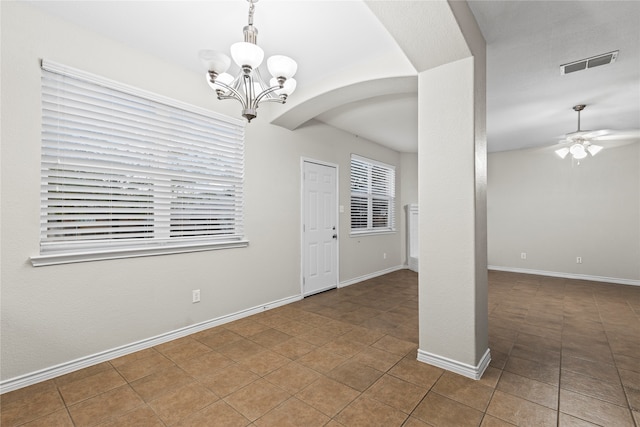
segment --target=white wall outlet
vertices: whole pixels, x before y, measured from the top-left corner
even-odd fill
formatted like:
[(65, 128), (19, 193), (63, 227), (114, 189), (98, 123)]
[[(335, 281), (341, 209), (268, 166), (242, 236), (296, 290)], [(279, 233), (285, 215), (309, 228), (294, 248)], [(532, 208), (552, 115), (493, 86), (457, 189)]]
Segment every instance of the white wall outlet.
[(521, 255), (521, 259), (525, 260), (527, 257), (527, 256), (526, 252), (522, 252)]
[(195, 303), (200, 302), (200, 291), (199, 289), (197, 290), (193, 290), (192, 293), (192, 303)]
[(383, 253), (383, 259), (386, 259), (387, 257), (387, 253)]
[(582, 257), (578, 257), (580, 256), (576, 257), (576, 263), (578, 264), (582, 264)]

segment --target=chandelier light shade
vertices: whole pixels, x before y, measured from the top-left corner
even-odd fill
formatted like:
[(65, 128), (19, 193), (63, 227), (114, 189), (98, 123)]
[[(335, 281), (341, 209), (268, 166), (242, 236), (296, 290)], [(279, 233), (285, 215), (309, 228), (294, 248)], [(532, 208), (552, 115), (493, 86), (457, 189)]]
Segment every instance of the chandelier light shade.
[(593, 134), (594, 132), (580, 130), (580, 112), (587, 106), (581, 104), (573, 107), (573, 110), (578, 113), (578, 126), (577, 131), (567, 134), (566, 139), (560, 142), (567, 145), (554, 151), (562, 159), (566, 158), (568, 154), (571, 154), (571, 159), (580, 160), (585, 158), (589, 155), (594, 156), (604, 148), (598, 145), (593, 144), (587, 139), (589, 134)]
[[(292, 59), (283, 55), (273, 55), (267, 59), (267, 68), (272, 77), (267, 84), (260, 74), (260, 67), (264, 59), (264, 52), (257, 44), (257, 29), (253, 25), (253, 17), (256, 0), (246, 0), (250, 3), (248, 25), (244, 27), (244, 41), (235, 43), (230, 48), (231, 58), (225, 54), (214, 50), (200, 50), (199, 56), (207, 71), (207, 82), (220, 100), (234, 99), (242, 104), (242, 114), (249, 122), (257, 116), (258, 105), (263, 102), (272, 102), (285, 103), (288, 97), (296, 89), (296, 82), (293, 77), (297, 71), (297, 63)], [(231, 65), (231, 59), (240, 69), (236, 76), (227, 73)]]

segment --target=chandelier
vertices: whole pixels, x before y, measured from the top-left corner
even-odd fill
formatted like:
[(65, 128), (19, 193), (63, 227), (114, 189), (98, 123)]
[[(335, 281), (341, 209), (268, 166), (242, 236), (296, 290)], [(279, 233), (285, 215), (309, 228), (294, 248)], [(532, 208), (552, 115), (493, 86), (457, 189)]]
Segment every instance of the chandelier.
[(227, 73), (232, 61), (225, 53), (212, 50), (200, 50), (199, 55), (200, 59), (207, 68), (207, 81), (209, 85), (216, 93), (219, 100), (234, 99), (240, 102), (242, 106), (242, 114), (249, 122), (257, 116), (257, 108), (261, 102), (272, 102), (285, 103), (287, 98), (296, 89), (296, 81), (292, 78), (297, 70), (297, 63), (291, 58), (281, 55), (274, 55), (268, 58), (267, 63), (268, 70), (272, 77), (267, 85), (260, 73), (259, 68), (263, 61), (264, 51), (256, 44), (258, 31), (253, 25), (254, 4), (259, 0), (246, 0), (250, 3), (248, 19), (248, 25), (244, 27), (244, 41), (235, 43), (230, 48), (231, 57), (240, 69), (235, 77)]
[(578, 126), (577, 131), (567, 134), (565, 140), (560, 142), (568, 145), (555, 151), (558, 156), (563, 159), (569, 154), (576, 160), (584, 159), (588, 155), (594, 156), (604, 148), (598, 145), (592, 144), (589, 139), (590, 138), (589, 134), (594, 134), (594, 132), (588, 131), (581, 131), (580, 126), (580, 113), (587, 105), (580, 104), (573, 107), (573, 110), (578, 113)]

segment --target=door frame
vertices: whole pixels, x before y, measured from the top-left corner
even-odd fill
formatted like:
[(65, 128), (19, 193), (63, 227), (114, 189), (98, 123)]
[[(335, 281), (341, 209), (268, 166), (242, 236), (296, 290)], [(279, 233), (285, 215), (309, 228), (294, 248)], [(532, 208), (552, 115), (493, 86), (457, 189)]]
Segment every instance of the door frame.
[(335, 183), (335, 201), (336, 229), (338, 236), (336, 244), (335, 258), (336, 272), (336, 289), (340, 287), (339, 262), (339, 252), (341, 235), (340, 234), (339, 198), (339, 165), (334, 163), (328, 162), (307, 157), (301, 157), (300, 160), (300, 246), (300, 273), (299, 277), (300, 289), (300, 294), (304, 299), (304, 288), (305, 256), (305, 232), (304, 228), (305, 210), (305, 181), (304, 177), (305, 167), (305, 163), (312, 163), (323, 166), (331, 167), (335, 169), (336, 176)]

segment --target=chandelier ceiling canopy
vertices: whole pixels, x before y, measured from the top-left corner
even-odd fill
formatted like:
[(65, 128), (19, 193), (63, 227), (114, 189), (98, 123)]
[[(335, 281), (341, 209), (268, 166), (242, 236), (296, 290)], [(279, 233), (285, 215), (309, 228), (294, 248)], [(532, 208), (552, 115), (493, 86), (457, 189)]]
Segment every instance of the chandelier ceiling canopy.
[[(261, 102), (272, 102), (285, 103), (288, 96), (296, 89), (296, 81), (293, 77), (297, 70), (297, 63), (292, 59), (283, 55), (273, 55), (267, 59), (267, 68), (272, 77), (267, 84), (260, 74), (260, 67), (264, 58), (264, 52), (257, 44), (258, 29), (253, 25), (253, 17), (256, 0), (246, 0), (250, 3), (248, 19), (248, 25), (244, 27), (244, 41), (235, 43), (230, 48), (231, 57), (221, 52), (207, 49), (199, 51), (199, 57), (207, 69), (206, 79), (209, 85), (217, 94), (218, 100), (234, 99), (240, 102), (242, 106), (242, 114), (249, 122), (257, 116), (257, 108)], [(227, 72), (231, 65), (231, 59), (240, 69), (235, 77)]]

